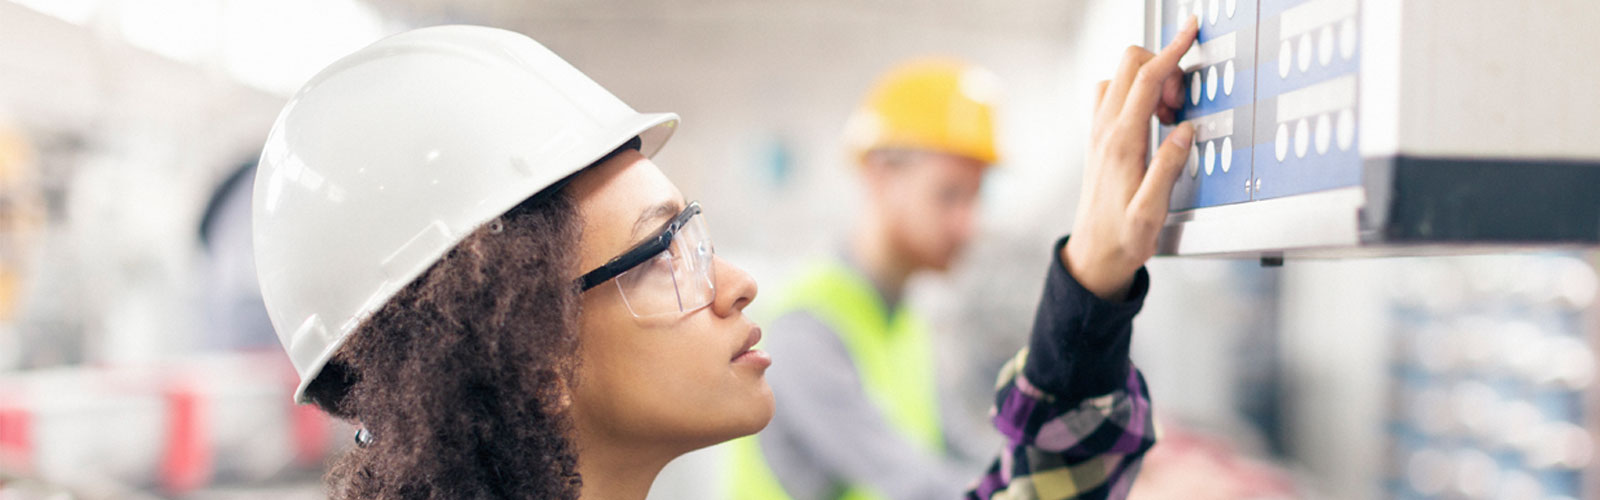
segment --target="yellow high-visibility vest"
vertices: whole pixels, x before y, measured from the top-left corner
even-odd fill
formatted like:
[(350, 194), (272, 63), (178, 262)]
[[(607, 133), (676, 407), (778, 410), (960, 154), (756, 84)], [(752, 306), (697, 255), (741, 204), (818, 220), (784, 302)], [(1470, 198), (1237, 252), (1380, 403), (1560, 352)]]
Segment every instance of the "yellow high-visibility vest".
[[(849, 354), (869, 399), (883, 413), (890, 424), (907, 438), (934, 451), (942, 452), (945, 448), (939, 412), (933, 353), (928, 327), (903, 306), (890, 313), (869, 280), (839, 262), (817, 264), (791, 287), (771, 316), (775, 318), (791, 312), (805, 311), (839, 334)], [(755, 435), (735, 440), (729, 452), (731, 500), (790, 500), (764, 458)], [(846, 485), (839, 500), (877, 500), (883, 497), (862, 485)], [(781, 358), (780, 362), (806, 362)]]

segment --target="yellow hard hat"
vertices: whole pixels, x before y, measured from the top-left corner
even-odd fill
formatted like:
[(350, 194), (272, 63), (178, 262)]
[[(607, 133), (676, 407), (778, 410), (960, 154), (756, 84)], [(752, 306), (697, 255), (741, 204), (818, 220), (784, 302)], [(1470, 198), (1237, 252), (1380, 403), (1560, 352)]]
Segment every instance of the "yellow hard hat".
[(999, 79), (988, 70), (953, 59), (925, 58), (906, 62), (884, 73), (846, 126), (846, 142), (857, 156), (879, 149), (909, 149), (934, 151), (972, 158), (991, 165), (998, 161), (995, 143), (993, 107), (999, 93)]

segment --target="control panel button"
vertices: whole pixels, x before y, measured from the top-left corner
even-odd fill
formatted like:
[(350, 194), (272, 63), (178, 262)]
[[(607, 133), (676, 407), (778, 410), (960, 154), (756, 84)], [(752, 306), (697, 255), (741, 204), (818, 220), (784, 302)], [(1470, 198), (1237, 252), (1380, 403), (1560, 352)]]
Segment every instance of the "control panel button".
[(1225, 137), (1222, 142), (1219, 161), (1220, 161), (1222, 171), (1226, 173), (1230, 170), (1233, 158), (1233, 146), (1231, 141), (1231, 137)]
[(1319, 63), (1323, 66), (1328, 66), (1332, 63), (1335, 49), (1335, 33), (1333, 25), (1329, 25), (1324, 27), (1321, 31), (1318, 49), (1318, 57)]
[(1190, 88), (1191, 100), (1192, 104), (1196, 106), (1200, 105), (1203, 88), (1202, 87), (1202, 78), (1200, 72), (1198, 70), (1193, 74)]
[(1312, 38), (1310, 33), (1302, 34), (1299, 40), (1299, 45), (1297, 58), (1298, 68), (1302, 73), (1309, 71), (1311, 65), (1313, 53)]
[(1289, 149), (1289, 132), (1287, 124), (1279, 124), (1276, 135), (1275, 144), (1275, 157), (1280, 162), (1284, 161), (1287, 157)]
[(1315, 128), (1315, 146), (1318, 154), (1327, 154), (1332, 141), (1333, 130), (1330, 115), (1323, 114), (1318, 116)]
[(1210, 176), (1214, 173), (1216, 161), (1216, 146), (1215, 141), (1207, 141), (1204, 159), (1206, 175)]
[(1346, 151), (1350, 150), (1354, 143), (1355, 137), (1356, 121), (1354, 113), (1349, 109), (1340, 110), (1337, 120), (1337, 130), (1336, 135), (1338, 146), (1342, 151)]
[(1224, 65), (1223, 78), (1223, 91), (1225, 95), (1232, 95), (1236, 77), (1235, 65), (1233, 60), (1229, 60)]
[(1301, 119), (1296, 126), (1294, 144), (1295, 154), (1297, 158), (1304, 158), (1308, 152), (1310, 136), (1308, 119)]
[(1206, 92), (1207, 100), (1213, 101), (1215, 100), (1219, 85), (1217, 68), (1213, 66), (1207, 69), (1206, 84)]
[(1201, 146), (1197, 143), (1190, 147), (1187, 165), (1189, 176), (1193, 178), (1197, 177), (1199, 169), (1199, 157)]

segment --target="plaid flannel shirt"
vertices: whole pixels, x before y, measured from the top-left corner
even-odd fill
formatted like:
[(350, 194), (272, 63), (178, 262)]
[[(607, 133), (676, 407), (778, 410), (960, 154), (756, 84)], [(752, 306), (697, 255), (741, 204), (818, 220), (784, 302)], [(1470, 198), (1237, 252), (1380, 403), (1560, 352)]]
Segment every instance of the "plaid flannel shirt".
[(1060, 400), (1032, 386), (1022, 372), (1027, 353), (1026, 349), (1002, 369), (993, 416), (994, 424), (1008, 442), (1006, 447), (965, 498), (981, 500), (1060, 499), (1098, 499), (1125, 498), (1140, 465), (1140, 457), (1155, 443), (1155, 429), (1144, 381), (1137, 370), (1129, 370), (1125, 387), (1106, 395), (1076, 402)]

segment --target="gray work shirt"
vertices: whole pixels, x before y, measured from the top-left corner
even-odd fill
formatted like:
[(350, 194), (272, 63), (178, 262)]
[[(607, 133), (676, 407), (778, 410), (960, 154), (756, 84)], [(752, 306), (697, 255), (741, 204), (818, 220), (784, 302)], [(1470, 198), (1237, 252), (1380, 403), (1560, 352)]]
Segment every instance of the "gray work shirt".
[(809, 312), (791, 312), (771, 322), (765, 348), (779, 360), (765, 374), (777, 398), (775, 418), (758, 436), (763, 456), (786, 491), (794, 500), (833, 499), (848, 485), (861, 485), (892, 500), (957, 499), (980, 473), (994, 449), (976, 449), (974, 437), (949, 431), (972, 427), (952, 426), (951, 422), (971, 421), (969, 414), (949, 405), (957, 398), (941, 396), (938, 400), (948, 451), (930, 450), (902, 435), (868, 397), (847, 348), (838, 333)]

